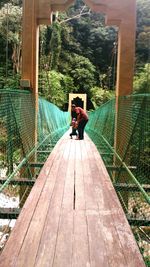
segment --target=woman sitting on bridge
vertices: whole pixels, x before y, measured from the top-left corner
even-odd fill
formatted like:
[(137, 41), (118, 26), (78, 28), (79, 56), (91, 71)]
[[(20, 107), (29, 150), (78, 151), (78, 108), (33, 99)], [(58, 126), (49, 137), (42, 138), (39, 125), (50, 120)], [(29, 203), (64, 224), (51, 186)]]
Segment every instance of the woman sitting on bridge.
[(72, 104), (72, 113), (76, 113), (77, 117), (77, 125), (78, 135), (77, 139), (79, 140), (83, 140), (84, 138), (84, 129), (88, 121), (88, 117), (85, 111), (80, 107), (76, 107), (76, 105), (74, 104)]

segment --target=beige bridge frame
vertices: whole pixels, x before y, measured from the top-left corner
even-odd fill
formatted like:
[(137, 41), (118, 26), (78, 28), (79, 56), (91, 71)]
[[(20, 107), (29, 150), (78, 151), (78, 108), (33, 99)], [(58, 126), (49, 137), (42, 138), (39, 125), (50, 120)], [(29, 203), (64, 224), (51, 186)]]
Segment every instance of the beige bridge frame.
[[(111, 25), (118, 26), (119, 30), (118, 37), (118, 45), (117, 68), (116, 97), (118, 98), (121, 95), (127, 95), (132, 92), (133, 78), (134, 67), (135, 47), (135, 39), (136, 17), (136, 0), (84, 0), (85, 3), (90, 7), (92, 11), (102, 13), (106, 15), (106, 25), (113, 26)], [(53, 12), (66, 10), (72, 3), (73, 5), (74, 0), (23, 0), (23, 34), (22, 65), (22, 72), (21, 87), (30, 87), (35, 97), (35, 104), (37, 110), (38, 96), (38, 66), (39, 44), (39, 25), (44, 24), (46, 25), (51, 24), (51, 19)], [(36, 131), (36, 119), (35, 121), (35, 133)], [(118, 109), (118, 103), (115, 108)]]
[(78, 97), (79, 98), (83, 101), (83, 108), (86, 112), (87, 106), (87, 95), (85, 94), (80, 94), (70, 93), (69, 96), (69, 101), (68, 110), (71, 114), (71, 107), (72, 101)]

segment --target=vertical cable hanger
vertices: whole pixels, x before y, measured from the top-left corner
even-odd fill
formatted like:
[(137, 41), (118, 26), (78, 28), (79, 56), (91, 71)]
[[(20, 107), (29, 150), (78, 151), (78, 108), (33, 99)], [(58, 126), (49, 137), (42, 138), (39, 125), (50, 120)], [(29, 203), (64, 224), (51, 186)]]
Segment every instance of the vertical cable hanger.
[(6, 65), (5, 76), (6, 82), (7, 84), (8, 72), (8, 34), (9, 22), (8, 17), (9, 13), (8, 15), (9, 11), (8, 13), (9, 6), (8, 2), (7, 4), (6, 19)]

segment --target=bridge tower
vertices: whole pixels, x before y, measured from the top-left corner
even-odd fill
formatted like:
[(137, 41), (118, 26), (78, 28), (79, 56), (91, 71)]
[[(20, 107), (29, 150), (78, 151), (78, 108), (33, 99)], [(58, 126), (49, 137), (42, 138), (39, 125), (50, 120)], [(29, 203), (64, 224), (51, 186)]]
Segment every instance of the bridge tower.
[[(136, 16), (136, 0), (128, 0), (124, 1), (120, 0), (84, 0), (85, 3), (90, 7), (92, 11), (102, 13), (106, 15), (106, 25), (111, 26), (115, 26), (119, 27), (118, 40), (117, 74), (116, 91), (117, 102), (116, 100), (116, 109), (118, 112), (118, 97), (124, 95), (129, 95), (132, 91), (133, 77), (134, 67), (135, 45), (135, 38)], [(33, 92), (35, 99), (35, 108), (37, 111), (38, 95), (38, 63), (39, 41), (39, 25), (43, 24), (47, 25), (51, 23), (52, 12), (61, 11), (65, 11), (72, 3), (73, 5), (74, 0), (23, 0), (23, 36), (22, 59), (22, 72), (21, 87), (30, 87)], [(36, 115), (35, 117), (35, 130), (36, 128)], [(35, 140), (36, 138), (36, 130), (35, 132)]]

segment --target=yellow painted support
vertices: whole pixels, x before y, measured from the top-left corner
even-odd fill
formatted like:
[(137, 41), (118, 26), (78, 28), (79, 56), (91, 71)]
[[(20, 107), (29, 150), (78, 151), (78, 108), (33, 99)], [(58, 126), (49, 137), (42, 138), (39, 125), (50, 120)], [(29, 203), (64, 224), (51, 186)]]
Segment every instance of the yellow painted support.
[[(106, 25), (115, 25), (119, 28), (118, 41), (117, 73), (116, 94), (117, 99), (116, 103), (116, 110), (118, 113), (118, 97), (123, 95), (127, 95), (132, 92), (133, 78), (134, 67), (135, 47), (135, 38), (136, 16), (136, 0), (124, 0), (126, 1), (118, 0), (84, 0), (85, 3), (90, 7), (92, 11), (97, 12), (103, 12), (106, 16)], [(35, 99), (35, 121), (32, 123), (35, 123), (35, 141), (36, 143), (37, 121), (36, 122), (37, 115), (38, 91), (38, 69), (39, 37), (38, 32), (39, 24), (51, 24), (51, 16), (52, 12), (63, 11), (67, 9), (75, 0), (23, 0), (23, 32), (22, 67), (22, 78), (21, 83), (23, 87), (29, 86), (33, 92)], [(117, 120), (116, 122), (116, 128), (117, 126)], [(117, 142), (117, 137), (116, 138), (116, 144)]]
[[(119, 27), (118, 42), (118, 49), (117, 72), (117, 79), (116, 94), (117, 96), (130, 94), (132, 91), (133, 77), (134, 65), (135, 43), (136, 12), (136, 0), (128, 0), (124, 1), (120, 0), (101, 0), (97, 1), (93, 0), (85, 0), (85, 2), (93, 11), (97, 12), (101, 12), (106, 14), (106, 25), (115, 25)], [(72, 4), (74, 0), (63, 1), (65, 0), (52, 0), (54, 1), (46, 0), (24, 0), (23, 11), (23, 53), (22, 76), (22, 80), (28, 80), (30, 85), (36, 95), (38, 88), (37, 84), (38, 64), (38, 24), (50, 24), (51, 13), (54, 11), (64, 10), (68, 8), (68, 6)]]

